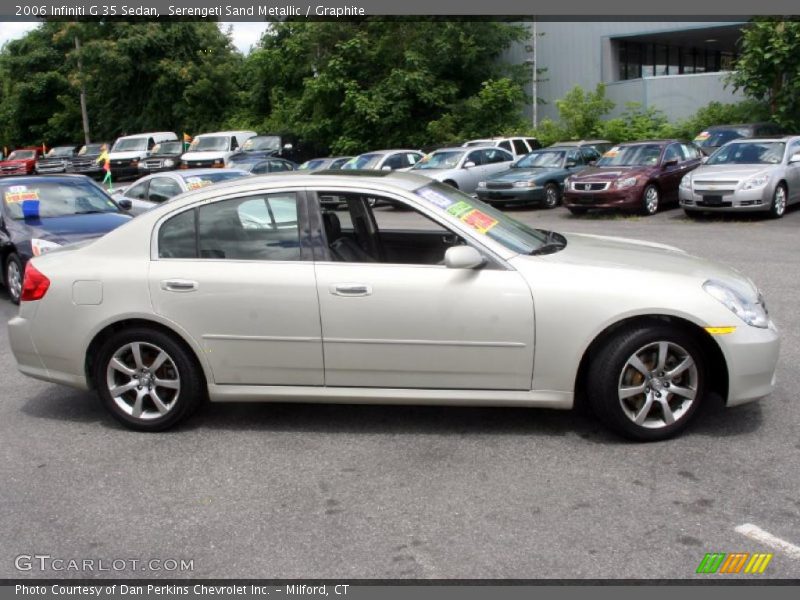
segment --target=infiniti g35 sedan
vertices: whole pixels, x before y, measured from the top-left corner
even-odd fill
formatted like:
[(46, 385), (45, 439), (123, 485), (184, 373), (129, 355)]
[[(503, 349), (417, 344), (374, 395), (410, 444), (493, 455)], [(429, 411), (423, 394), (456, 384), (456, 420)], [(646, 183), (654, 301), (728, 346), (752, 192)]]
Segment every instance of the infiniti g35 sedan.
[[(245, 178), (192, 191), (157, 207), (92, 243), (36, 256), (26, 267), (19, 314), (8, 323), (11, 346), (21, 371), (33, 377), (96, 392), (114, 418), (138, 430), (163, 430), (188, 417), (202, 400), (529, 406), (568, 409), (584, 399), (613, 430), (636, 440), (662, 440), (683, 430), (712, 392), (722, 395), (729, 407), (757, 399), (772, 392), (780, 338), (755, 284), (735, 271), (662, 244), (533, 229), (450, 186), (414, 174), (355, 171), (336, 173), (328, 171)], [(429, 224), (426, 230), (381, 227), (369, 199), (403, 204)], [(321, 209), (320, 196), (338, 195), (348, 208), (338, 213)]]

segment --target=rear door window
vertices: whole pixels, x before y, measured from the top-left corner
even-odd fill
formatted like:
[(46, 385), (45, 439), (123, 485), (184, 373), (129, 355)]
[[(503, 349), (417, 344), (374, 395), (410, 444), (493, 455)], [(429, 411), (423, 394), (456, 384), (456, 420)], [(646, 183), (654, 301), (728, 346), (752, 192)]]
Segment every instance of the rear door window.
[(520, 139), (514, 139), (513, 144), (516, 154), (522, 155), (527, 154), (529, 150), (524, 140)]

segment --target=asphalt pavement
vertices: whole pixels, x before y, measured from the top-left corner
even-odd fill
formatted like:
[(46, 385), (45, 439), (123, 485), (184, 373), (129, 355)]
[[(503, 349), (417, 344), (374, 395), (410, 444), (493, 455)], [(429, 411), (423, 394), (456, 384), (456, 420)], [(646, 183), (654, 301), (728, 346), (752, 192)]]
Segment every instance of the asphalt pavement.
[[(800, 210), (792, 210), (781, 221), (736, 217), (691, 221), (676, 209), (650, 217), (592, 216), (577, 218), (559, 210), (515, 209), (508, 212), (535, 227), (639, 238), (675, 245), (697, 255), (726, 262), (754, 279), (764, 292), (770, 312), (783, 334), (777, 390), (765, 400), (729, 410), (710, 402), (681, 438), (647, 445), (624, 442), (581, 413), (531, 409), (260, 404), (211, 404), (176, 431), (148, 435), (125, 430), (107, 415), (93, 395), (29, 379), (17, 372), (3, 327), (0, 334), (0, 578), (70, 577), (363, 578), (724, 578), (694, 573), (706, 552), (773, 552), (774, 557), (763, 575), (731, 575), (735, 578), (800, 578), (800, 556), (745, 536), (735, 529), (747, 523), (800, 547), (800, 310)], [(110, 571), (55, 570), (19, 570), (28, 555), (49, 555), (52, 559), (101, 560)], [(382, 207), (379, 221), (403, 225), (413, 216)], [(17, 310), (2, 295), (0, 317), (6, 322)], [(172, 559), (191, 561), (192, 571), (169, 570)]]

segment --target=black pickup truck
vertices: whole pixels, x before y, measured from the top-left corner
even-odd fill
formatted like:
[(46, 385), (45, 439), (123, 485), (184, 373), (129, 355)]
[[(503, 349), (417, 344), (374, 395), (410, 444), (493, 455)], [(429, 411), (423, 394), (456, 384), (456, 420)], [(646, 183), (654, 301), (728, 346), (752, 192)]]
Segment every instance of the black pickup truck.
[(139, 161), (139, 171), (142, 176), (157, 172), (174, 170), (180, 168), (182, 164), (181, 156), (184, 152), (184, 143), (181, 141), (167, 141), (155, 145), (147, 158)]

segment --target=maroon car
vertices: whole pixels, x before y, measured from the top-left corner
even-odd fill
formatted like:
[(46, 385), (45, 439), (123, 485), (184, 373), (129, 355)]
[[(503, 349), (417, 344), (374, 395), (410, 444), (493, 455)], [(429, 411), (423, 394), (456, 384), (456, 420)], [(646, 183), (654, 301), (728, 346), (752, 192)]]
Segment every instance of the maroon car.
[(620, 208), (637, 210), (645, 215), (654, 215), (663, 203), (678, 204), (678, 189), (683, 176), (701, 164), (701, 151), (693, 144), (676, 140), (655, 140), (622, 144), (611, 147), (595, 165), (569, 177), (565, 184), (564, 205), (574, 214), (582, 214), (591, 208), (604, 209)]

